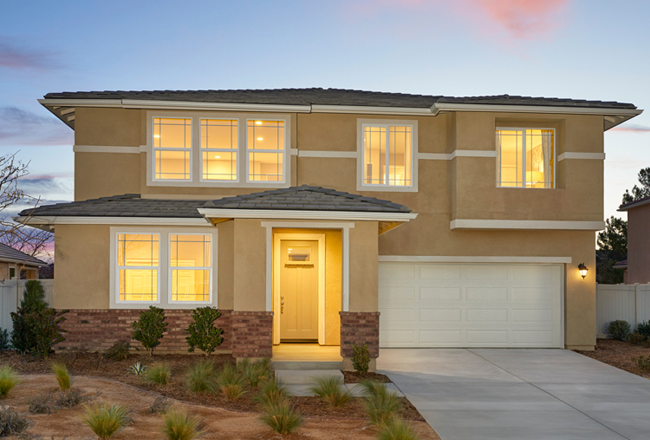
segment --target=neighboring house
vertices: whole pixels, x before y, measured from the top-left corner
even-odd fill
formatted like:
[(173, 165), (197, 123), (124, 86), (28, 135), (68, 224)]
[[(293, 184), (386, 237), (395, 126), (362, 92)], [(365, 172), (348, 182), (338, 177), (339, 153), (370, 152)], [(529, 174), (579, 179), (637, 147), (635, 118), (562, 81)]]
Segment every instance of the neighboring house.
[[(159, 348), (167, 350), (186, 350), (184, 332), (192, 308), (209, 305), (223, 310), (218, 322), (225, 330), (224, 346), (238, 358), (272, 356), (272, 345), (304, 341), (339, 346), (349, 368), (352, 343), (368, 342), (372, 358), (378, 356), (378, 347), (559, 347), (591, 349), (595, 346), (595, 231), (603, 229), (603, 132), (641, 113), (633, 104), (565, 99), (503, 96), (459, 98), (328, 89), (285, 89), (277, 90), (82, 92), (49, 93), (39, 102), (75, 131), (75, 202), (38, 207), (28, 224), (55, 231), (55, 308), (68, 309), (65, 348), (104, 349), (130, 334), (129, 322), (151, 304), (167, 309), (170, 330)], [(589, 270), (584, 280), (577, 268), (582, 262)]]
[(650, 197), (646, 197), (641, 199), (624, 204), (619, 207), (618, 211), (627, 213), (628, 220), (627, 239), (628, 252), (627, 253), (627, 260), (622, 261), (615, 264), (613, 268), (622, 269), (624, 272), (624, 284), (633, 284), (637, 283), (642, 284), (650, 283)]
[(0, 280), (19, 279), (39, 279), (39, 268), (49, 266), (47, 263), (25, 253), (17, 250), (7, 245), (0, 243)]

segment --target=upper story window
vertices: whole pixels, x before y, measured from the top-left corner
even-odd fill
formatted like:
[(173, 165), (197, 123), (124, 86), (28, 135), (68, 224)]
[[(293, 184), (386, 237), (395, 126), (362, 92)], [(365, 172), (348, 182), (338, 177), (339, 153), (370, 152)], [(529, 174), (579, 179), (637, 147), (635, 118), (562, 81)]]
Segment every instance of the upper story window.
[(170, 118), (154, 118), (153, 127), (153, 143), (154, 169), (155, 179), (160, 180), (190, 180), (191, 176), (192, 129), (192, 123), (191, 119)]
[(555, 129), (502, 128), (496, 130), (497, 158), (497, 186), (502, 187), (529, 188), (555, 188), (555, 165), (556, 161), (555, 148)]
[(285, 150), (285, 132), (284, 121), (248, 120), (247, 135), (248, 171), (248, 176), (247, 178), (249, 182), (280, 182), (284, 180), (283, 172), (284, 168)]
[(238, 138), (238, 120), (227, 120), (201, 119), (201, 180), (228, 181), (238, 181), (238, 149), (239, 145)]
[(361, 127), (362, 131), (362, 187), (413, 187), (415, 179), (414, 172), (414, 124), (384, 123), (363, 123)]

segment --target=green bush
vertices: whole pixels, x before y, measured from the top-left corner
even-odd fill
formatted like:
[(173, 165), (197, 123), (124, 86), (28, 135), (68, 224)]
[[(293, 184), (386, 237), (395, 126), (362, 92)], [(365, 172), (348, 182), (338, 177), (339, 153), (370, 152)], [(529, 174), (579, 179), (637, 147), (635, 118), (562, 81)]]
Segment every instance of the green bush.
[(269, 404), (264, 406), (263, 411), (264, 411), (260, 419), (264, 423), (276, 432), (282, 435), (289, 434), (296, 430), (303, 422), (302, 415), (285, 400), (275, 404)]
[(165, 320), (164, 310), (151, 305), (148, 310), (141, 312), (139, 320), (133, 322), (132, 325), (134, 330), (133, 339), (138, 341), (148, 350), (150, 355), (153, 355), (154, 350), (159, 344), (165, 330), (168, 324)]
[(368, 372), (370, 360), (369, 352), (366, 342), (360, 345), (353, 344), (353, 352), (352, 361), (354, 369), (361, 375), (364, 375)]
[(109, 360), (120, 361), (128, 359), (131, 355), (131, 344), (127, 341), (116, 341), (104, 354), (104, 358)]
[(223, 329), (214, 327), (214, 322), (222, 315), (216, 308), (208, 307), (201, 307), (192, 311), (192, 315), (194, 322), (190, 324), (187, 330), (189, 335), (186, 339), (189, 346), (188, 351), (193, 353), (196, 347), (208, 356), (224, 341), (221, 336)]
[(266, 358), (256, 362), (251, 362), (246, 358), (245, 358), (237, 364), (237, 370), (245, 381), (250, 387), (255, 388), (262, 382), (272, 377), (273, 372), (270, 359)]
[(167, 440), (192, 440), (197, 438), (201, 433), (201, 421), (196, 417), (190, 416), (187, 412), (173, 411), (168, 411), (163, 417), (164, 427), (163, 432)]
[(185, 379), (187, 388), (192, 392), (197, 392), (214, 391), (216, 388), (216, 380), (217, 376), (216, 369), (214, 362), (206, 359), (198, 362), (191, 366), (188, 371)]
[(338, 377), (330, 376), (315, 377), (315, 384), (310, 389), (311, 392), (324, 400), (332, 407), (342, 407), (350, 401), (352, 397), (350, 393), (347, 390), (343, 391), (341, 387), (344, 387), (343, 383)]
[(261, 404), (262, 406), (269, 405), (275, 405), (288, 399), (288, 393), (286, 388), (275, 380), (269, 379), (259, 384), (259, 391), (254, 400)]
[(60, 326), (65, 320), (64, 314), (68, 311), (51, 309), (45, 301), (42, 284), (37, 280), (31, 280), (26, 283), (23, 299), (16, 312), (11, 313), (13, 328), (11, 339), (14, 349), (23, 354), (28, 353), (34, 356), (43, 357), (48, 355), (54, 345), (65, 340), (63, 333), (67, 332)]
[(132, 420), (128, 417), (128, 410), (120, 405), (102, 405), (100, 406), (88, 407), (84, 408), (86, 413), (83, 422), (92, 429), (95, 434), (102, 440), (109, 438), (128, 424), (133, 424)]
[(11, 337), (9, 333), (6, 329), (3, 329), (0, 333), (0, 352), (8, 351), (12, 348), (11, 343)]
[(650, 355), (646, 357), (640, 356), (637, 358), (632, 357), (632, 361), (636, 362), (640, 369), (644, 372), (650, 372)]
[(70, 390), (71, 386), (71, 379), (69, 373), (65, 364), (61, 363), (53, 363), (51, 368), (54, 375), (59, 385), (60, 389), (64, 392)]
[(236, 367), (231, 364), (225, 364), (218, 376), (217, 383), (219, 389), (228, 400), (235, 400), (246, 393), (245, 384), (245, 380), (237, 370)]
[(159, 385), (166, 385), (170, 382), (171, 378), (171, 366), (164, 364), (158, 364), (160, 365), (155, 365), (148, 369), (144, 374), (147, 381)]
[(19, 435), (25, 432), (29, 427), (29, 421), (15, 412), (13, 407), (7, 407), (3, 405), (0, 406), (0, 437), (6, 437), (12, 435)]
[(364, 404), (367, 414), (375, 426), (381, 427), (389, 423), (393, 418), (401, 413), (402, 409), (402, 404), (401, 399), (391, 392), (387, 390), (385, 384), (371, 381), (362, 381), (361, 385), (366, 396), (364, 399)]
[(642, 345), (645, 340), (645, 339), (641, 334), (637, 333), (631, 333), (626, 337), (626, 341), (632, 344), (637, 345)]
[(397, 417), (392, 419), (386, 424), (379, 429), (378, 436), (378, 440), (418, 440), (419, 438), (414, 429), (411, 423)]
[(19, 377), (15, 370), (10, 367), (5, 365), (5, 366), (0, 367), (0, 398), (5, 398), (9, 393), (13, 387), (17, 385), (20, 381)]
[(640, 335), (646, 340), (650, 339), (650, 321), (646, 321), (638, 324), (636, 333)]
[(630, 326), (628, 322), (623, 320), (616, 320), (609, 323), (607, 330), (608, 334), (614, 339), (624, 341), (631, 332)]

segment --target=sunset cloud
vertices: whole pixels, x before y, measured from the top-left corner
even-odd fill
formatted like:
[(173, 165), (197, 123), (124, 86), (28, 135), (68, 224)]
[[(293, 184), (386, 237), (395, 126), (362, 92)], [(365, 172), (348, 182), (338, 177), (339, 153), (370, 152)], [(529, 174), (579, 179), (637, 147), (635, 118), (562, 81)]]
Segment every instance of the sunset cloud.
[(15, 107), (10, 106), (8, 107), (0, 107), (0, 145), (31, 146), (64, 145), (71, 145), (73, 142), (73, 131), (52, 116), (43, 116)]
[(637, 132), (641, 133), (646, 132), (650, 132), (650, 126), (639, 125), (633, 124), (625, 124), (613, 128), (609, 131), (616, 131), (633, 132)]
[(24, 46), (18, 43), (14, 40), (0, 35), (0, 68), (4, 68), (20, 70), (27, 69), (38, 69), (53, 68), (57, 67), (57, 63), (53, 59), (53, 54), (43, 51), (35, 50)]

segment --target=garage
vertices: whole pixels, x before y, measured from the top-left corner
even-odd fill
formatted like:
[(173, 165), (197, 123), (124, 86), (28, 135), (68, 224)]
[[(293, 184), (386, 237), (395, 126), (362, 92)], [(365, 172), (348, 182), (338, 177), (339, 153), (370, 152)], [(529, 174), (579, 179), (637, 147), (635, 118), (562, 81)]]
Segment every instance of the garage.
[(559, 264), (476, 264), (379, 262), (379, 277), (380, 347), (505, 347), (563, 348), (562, 322), (563, 287), (563, 266)]

